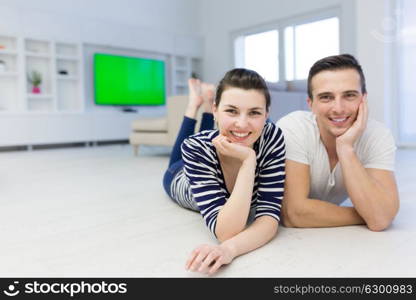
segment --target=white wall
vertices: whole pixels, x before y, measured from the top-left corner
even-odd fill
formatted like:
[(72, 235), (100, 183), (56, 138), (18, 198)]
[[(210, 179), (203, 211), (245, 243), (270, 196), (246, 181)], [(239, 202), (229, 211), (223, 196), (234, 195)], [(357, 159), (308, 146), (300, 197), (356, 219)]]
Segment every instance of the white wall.
[[(200, 23), (198, 13), (199, 2), (192, 0), (75, 0), (68, 1), (61, 0), (0, 0), (0, 33), (5, 34), (11, 34), (59, 40), (73, 40), (110, 46), (121, 47), (166, 53), (174, 53), (199, 55), (201, 51)], [(188, 43), (188, 49), (183, 49), (182, 45), (184, 40)]]
[[(17, 8), (20, 12), (46, 14), (54, 15), (60, 18), (66, 19), (70, 18), (75, 26), (78, 19), (91, 19), (129, 26), (140, 27), (147, 29), (173, 33), (178, 34), (199, 34), (200, 32), (198, 9), (199, 1), (191, 0), (69, 0), (0, 0), (0, 7)], [(32, 24), (34, 27), (38, 24)]]

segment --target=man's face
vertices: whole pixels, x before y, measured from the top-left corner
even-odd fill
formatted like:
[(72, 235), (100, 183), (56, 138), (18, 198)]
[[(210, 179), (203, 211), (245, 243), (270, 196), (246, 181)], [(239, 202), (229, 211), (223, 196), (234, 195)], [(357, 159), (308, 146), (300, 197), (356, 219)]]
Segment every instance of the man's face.
[(361, 91), (360, 77), (358, 72), (354, 69), (342, 69), (344, 70), (324, 71), (320, 72), (313, 77), (311, 82), (312, 92), (312, 99), (308, 98), (308, 104), (312, 111), (315, 115), (320, 132), (322, 138), (335, 138), (341, 135), (350, 128), (356, 119), (359, 105), (362, 101), (363, 95)]

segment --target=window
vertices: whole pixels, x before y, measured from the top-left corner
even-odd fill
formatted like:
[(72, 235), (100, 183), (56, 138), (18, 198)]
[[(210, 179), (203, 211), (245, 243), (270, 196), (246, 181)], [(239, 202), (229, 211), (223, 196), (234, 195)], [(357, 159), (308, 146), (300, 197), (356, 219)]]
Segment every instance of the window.
[(287, 80), (298, 80), (307, 79), (309, 70), (313, 63), (322, 58), (327, 56), (339, 54), (339, 23), (338, 18), (335, 17), (300, 25), (290, 26), (285, 28), (285, 55), (286, 77)]
[(234, 54), (236, 67), (243, 67), (255, 70), (264, 77), (267, 81), (271, 82), (299, 80), (303, 80), (307, 78), (309, 70), (313, 63), (319, 59), (331, 55), (340, 54), (339, 17), (327, 15), (325, 18), (304, 19), (300, 22), (297, 20), (292, 22), (288, 21), (270, 26), (268, 30), (253, 34), (238, 34), (234, 41)]
[(241, 45), (234, 48), (244, 50), (240, 53), (236, 53), (236, 66), (251, 69), (256, 71), (268, 81), (271, 82), (275, 82), (279, 81), (278, 42), (278, 31), (275, 30), (243, 36), (236, 41), (236, 45)]

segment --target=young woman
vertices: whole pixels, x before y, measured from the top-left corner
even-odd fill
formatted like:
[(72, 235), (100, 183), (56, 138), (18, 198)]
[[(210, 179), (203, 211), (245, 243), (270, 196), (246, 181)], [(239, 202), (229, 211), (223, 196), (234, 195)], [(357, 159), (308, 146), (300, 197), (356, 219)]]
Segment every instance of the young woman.
[[(169, 196), (180, 206), (200, 212), (208, 227), (220, 242), (220, 245), (201, 245), (192, 252), (186, 264), (186, 269), (211, 274), (215, 273), (221, 265), (228, 264), (236, 257), (262, 246), (272, 239), (276, 233), (280, 219), (280, 212), (285, 176), (285, 149), (282, 131), (270, 122), (266, 122), (270, 103), (270, 96), (264, 80), (256, 72), (245, 69), (234, 69), (226, 73), (218, 85), (213, 106), (214, 94), (210, 86), (195, 80), (189, 80), (190, 99), (180, 131), (170, 159), (169, 167), (164, 178), (164, 187)], [(202, 116), (201, 131), (194, 135), (196, 113), (203, 103), (206, 111)], [(216, 120), (218, 129), (213, 131), (214, 120)]]

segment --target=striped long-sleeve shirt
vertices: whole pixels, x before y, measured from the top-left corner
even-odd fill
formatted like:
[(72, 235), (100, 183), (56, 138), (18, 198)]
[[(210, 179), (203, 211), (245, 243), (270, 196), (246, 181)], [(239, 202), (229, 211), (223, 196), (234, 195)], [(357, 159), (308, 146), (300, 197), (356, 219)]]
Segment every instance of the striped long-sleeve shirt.
[[(195, 202), (209, 229), (215, 234), (217, 216), (220, 210), (230, 196), (225, 184), (224, 177), (216, 151), (212, 141), (219, 134), (219, 130), (208, 130), (197, 133), (185, 140), (182, 145), (182, 157), (184, 161), (184, 170), (178, 173), (172, 183), (171, 190), (172, 196), (188, 203)], [(283, 133), (274, 123), (266, 123), (261, 135), (254, 145), (257, 159), (254, 184), (251, 203), (251, 210), (255, 210), (255, 218), (266, 215), (270, 216), (280, 221), (280, 209), (284, 191), (285, 171), (285, 147)]]

